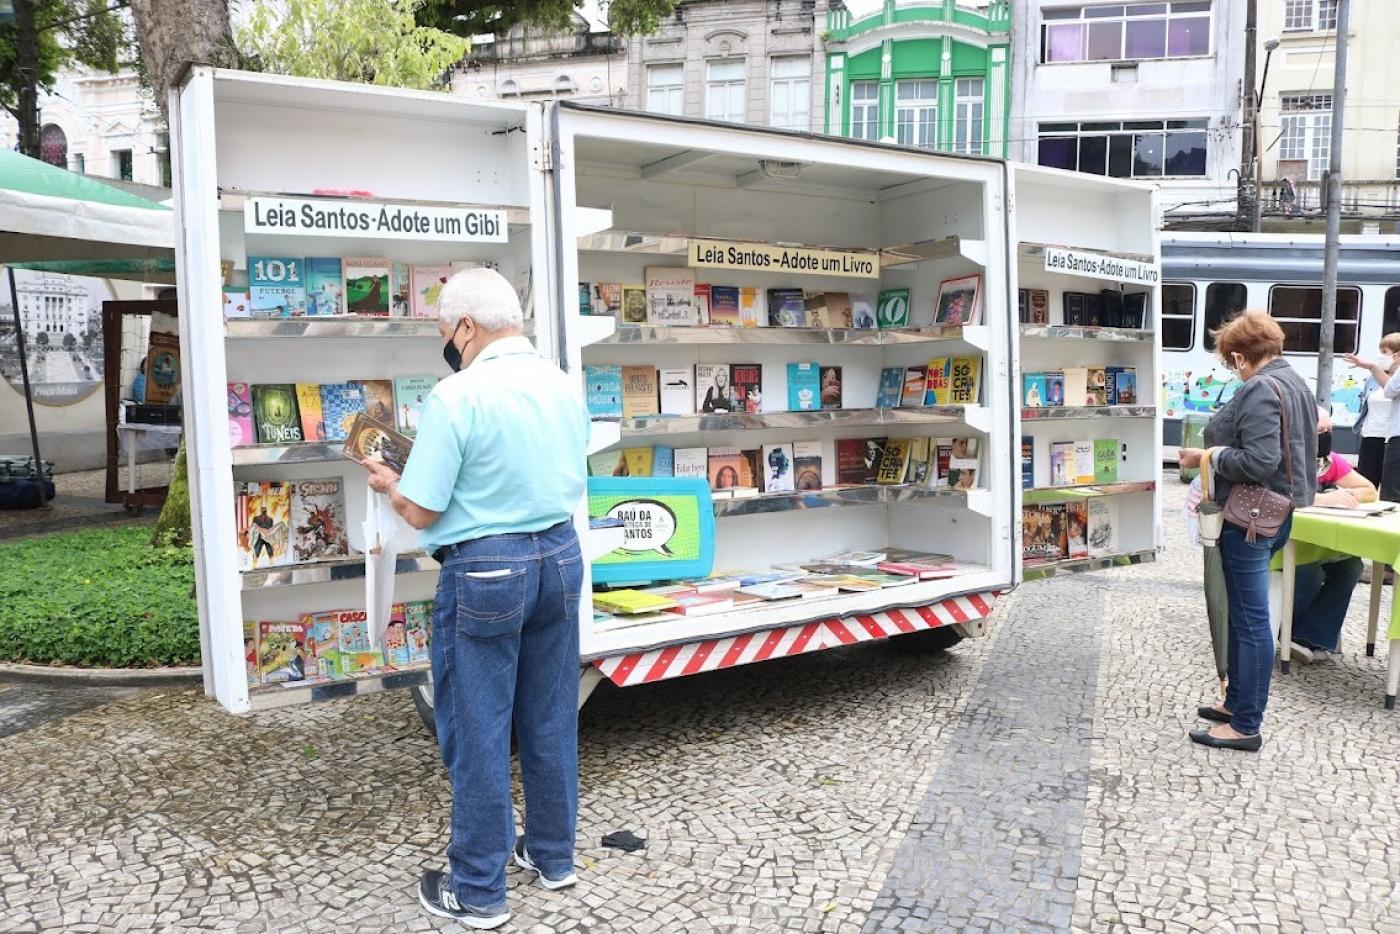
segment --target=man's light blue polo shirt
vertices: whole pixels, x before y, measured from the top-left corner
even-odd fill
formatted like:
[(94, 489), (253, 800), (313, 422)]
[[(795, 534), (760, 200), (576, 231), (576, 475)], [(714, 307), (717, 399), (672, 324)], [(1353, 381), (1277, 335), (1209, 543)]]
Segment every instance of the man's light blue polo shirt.
[(571, 517), (584, 494), (586, 483), (586, 447), (590, 429), (589, 415), (574, 384), (553, 362), (541, 358), (525, 336), (501, 338), (487, 346), (467, 368), (439, 382), (426, 400), (412, 450), (399, 485), (399, 492), (417, 505), (442, 514), (422, 532), (421, 541), (426, 550), (496, 534), (541, 531)]

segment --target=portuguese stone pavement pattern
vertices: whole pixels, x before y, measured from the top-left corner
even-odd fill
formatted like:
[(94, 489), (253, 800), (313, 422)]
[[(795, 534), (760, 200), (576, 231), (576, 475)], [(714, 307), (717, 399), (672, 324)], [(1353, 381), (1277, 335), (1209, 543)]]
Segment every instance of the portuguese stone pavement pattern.
[[(1383, 660), (1363, 656), (1362, 598), (1356, 599), (1340, 659), (1276, 678), (1263, 753), (1253, 756), (1190, 747), (1195, 707), (1215, 691), (1198, 578), (1199, 553), (1185, 544), (1178, 519), (1182, 489), (1168, 481), (1166, 551), (1160, 563), (1025, 585), (1000, 603), (989, 636), (940, 655), (906, 654), (893, 645), (864, 645), (626, 690), (602, 688), (581, 714), (580, 887), (551, 894), (511, 871), (512, 932), (958, 931), (1400, 932), (1400, 714), (1382, 710)], [(0, 738), (0, 931), (398, 932), (458, 929), (422, 913), (412, 892), (420, 871), (441, 864), (449, 791), (433, 745), (404, 694), (387, 693), (243, 718), (229, 717), (194, 689), (116, 691), (103, 706), (73, 705)], [(639, 854), (601, 848), (601, 836), (630, 829), (649, 842)], [(0, 705), (33, 705), (31, 685), (5, 684)]]

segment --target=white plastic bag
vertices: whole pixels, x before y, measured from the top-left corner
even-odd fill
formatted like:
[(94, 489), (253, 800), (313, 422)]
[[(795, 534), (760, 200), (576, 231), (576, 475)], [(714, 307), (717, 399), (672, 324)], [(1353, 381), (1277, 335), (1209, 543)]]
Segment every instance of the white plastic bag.
[(365, 603), (371, 646), (374, 650), (383, 651), (385, 635), (394, 598), (396, 564), (399, 553), (418, 548), (418, 533), (394, 511), (388, 496), (376, 493), (367, 486), (366, 516), (363, 523), (365, 563)]

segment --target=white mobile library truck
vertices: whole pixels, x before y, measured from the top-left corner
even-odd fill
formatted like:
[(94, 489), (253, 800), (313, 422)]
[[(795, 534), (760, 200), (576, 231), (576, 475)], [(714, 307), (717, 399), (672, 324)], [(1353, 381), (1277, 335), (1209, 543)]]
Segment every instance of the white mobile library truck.
[[(250, 404), (235, 386), (335, 385), (441, 374), (440, 341), (433, 318), (379, 311), (374, 284), (346, 283), (347, 314), (225, 315), (225, 290), (267, 277), (271, 259), (376, 258), (406, 268), (490, 262), (521, 290), (534, 344), (582, 383), (585, 366), (620, 365), (678, 368), (724, 363), (762, 366), (761, 401), (745, 412), (597, 419), (589, 454), (648, 446), (750, 448), (801, 441), (816, 457), (822, 488), (711, 500), (716, 573), (820, 559), (835, 552), (899, 549), (953, 556), (957, 575), (833, 597), (747, 604), (707, 615), (665, 615), (631, 627), (595, 627), (591, 592), (581, 596), (580, 703), (604, 677), (623, 687), (888, 637), (942, 645), (980, 634), (998, 596), (1026, 577), (1151, 560), (1160, 545), (1160, 419), (1152, 401), (1158, 381), (1158, 255), (1153, 191), (1130, 183), (884, 145), (560, 104), (516, 104), (192, 67), (172, 99), (184, 390), (206, 691), (233, 713), (408, 686), (424, 708), (432, 702), (427, 663), (419, 659), (349, 671), (308, 666), (304, 678), (261, 685), (249, 677), (259, 623), (337, 612), (362, 620), (368, 582), (382, 577), (385, 559), (363, 537), (368, 498), (361, 468), (343, 458), (332, 434), (298, 440), (247, 437), (230, 424)], [(908, 320), (886, 328), (657, 326), (580, 313), (580, 282), (643, 283), (647, 267), (694, 267), (698, 283), (851, 295), (907, 292)], [(299, 563), (247, 562), (249, 523), (240, 489), (331, 479), (343, 490), (349, 555)], [(967, 438), (979, 462), (971, 484), (838, 484), (838, 441)], [(1113, 525), (1092, 551), (1063, 551), (1022, 568), (1022, 511), (1095, 501), (1112, 505)], [(904, 405), (879, 398), (881, 372), (953, 357), (974, 358), (981, 377), (972, 403)], [(1109, 367), (1136, 374), (1137, 387), (1114, 402), (1022, 407), (1023, 370)], [(700, 238), (760, 252), (776, 247), (838, 257), (789, 269), (705, 267), (691, 246)], [(788, 363), (840, 367), (839, 409), (788, 410)], [(411, 546), (390, 557), (394, 602), (431, 600), (438, 566)], [(1098, 441), (1118, 452), (1112, 478), (1052, 475), (1053, 453), (1066, 444)], [(950, 280), (971, 282), (981, 314), (969, 324), (934, 322), (939, 289)], [(1135, 296), (1140, 318), (1128, 328), (1082, 318), (1081, 296)], [(579, 510), (586, 557), (599, 558), (612, 547)], [(1062, 515), (1055, 532), (1073, 540)], [(400, 272), (382, 286), (397, 293)]]

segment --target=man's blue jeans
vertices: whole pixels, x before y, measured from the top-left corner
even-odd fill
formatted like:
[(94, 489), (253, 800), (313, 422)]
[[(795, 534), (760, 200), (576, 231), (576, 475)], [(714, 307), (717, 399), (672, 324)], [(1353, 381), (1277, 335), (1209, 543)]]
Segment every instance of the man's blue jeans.
[(1293, 641), (1308, 648), (1337, 651), (1342, 628), (1354, 589), (1363, 571), (1363, 561), (1355, 556), (1326, 562), (1304, 565), (1297, 567), (1292, 637)]
[(505, 903), (506, 867), (516, 838), (511, 791), (510, 744), (514, 724), (525, 797), (525, 838), (529, 856), (546, 876), (559, 877), (572, 872), (578, 795), (577, 706), (579, 676), (579, 604), (583, 567), (577, 535), (567, 521), (542, 532), (491, 536), (457, 545), (446, 558), (438, 581), (433, 624), (432, 663), (437, 734), (453, 791), (448, 857), (450, 882), (460, 902), (487, 909)]
[(1275, 645), (1269, 611), (1269, 566), (1272, 556), (1287, 542), (1291, 527), (1291, 515), (1273, 538), (1258, 536), (1253, 544), (1246, 542), (1243, 530), (1226, 522), (1219, 543), (1227, 590), (1229, 610), (1226, 707), (1232, 714), (1231, 726), (1242, 735), (1259, 734), (1267, 701), (1273, 666)]

